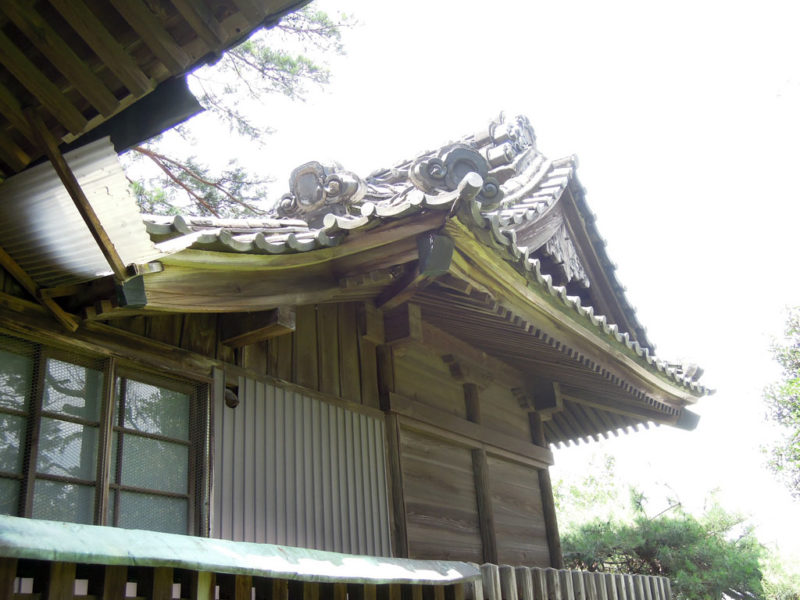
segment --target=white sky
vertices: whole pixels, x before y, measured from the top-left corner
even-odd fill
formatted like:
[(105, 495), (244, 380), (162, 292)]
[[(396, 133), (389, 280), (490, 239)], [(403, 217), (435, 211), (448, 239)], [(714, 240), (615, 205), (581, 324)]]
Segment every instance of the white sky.
[(767, 353), (768, 337), (781, 331), (784, 305), (800, 304), (797, 252), (800, 204), (794, 173), (800, 161), (800, 36), (796, 35), (799, 9), (793, 2), (634, 2), (406, 1), (393, 3), (335, 0), (317, 3), (328, 12), (342, 10), (355, 15), (361, 25), (344, 35), (348, 56), (332, 61), (333, 83), (301, 105), (272, 100), (264, 108), (265, 121), (278, 130), (262, 153), (250, 155), (251, 164), (277, 176), (276, 195), (286, 191), (289, 171), (304, 161), (333, 159), (362, 175), (479, 129), (500, 112), (527, 114), (536, 130), (539, 149), (552, 158), (575, 153), (580, 159), (579, 175), (620, 278), (662, 358), (686, 357), (707, 369), (703, 382), (719, 391), (696, 406), (702, 417), (698, 430), (688, 433), (664, 428), (555, 453), (561, 471), (579, 468), (591, 452), (612, 451), (623, 474), (648, 486), (666, 482), (689, 504), (697, 507), (712, 488), (721, 488), (723, 505), (753, 513), (761, 539), (800, 553), (800, 508), (764, 469), (759, 447), (773, 435), (764, 423), (760, 389), (778, 374)]

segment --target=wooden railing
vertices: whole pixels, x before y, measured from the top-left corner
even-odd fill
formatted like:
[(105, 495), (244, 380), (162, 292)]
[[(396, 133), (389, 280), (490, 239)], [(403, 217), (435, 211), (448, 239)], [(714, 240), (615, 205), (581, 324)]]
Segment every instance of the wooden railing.
[(242, 543), (178, 535), (51, 522), (0, 516), (0, 600), (122, 600), (130, 597), (145, 600), (170, 600), (174, 598), (197, 600), (479, 600), (671, 600), (670, 581), (663, 577), (637, 576), (487, 564), (480, 566), (465, 562), (398, 559), (350, 555), (265, 544)]

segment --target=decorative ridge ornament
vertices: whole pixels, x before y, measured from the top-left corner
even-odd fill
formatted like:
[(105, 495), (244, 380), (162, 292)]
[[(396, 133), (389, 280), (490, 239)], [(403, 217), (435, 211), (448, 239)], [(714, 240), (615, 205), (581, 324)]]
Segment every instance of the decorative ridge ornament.
[(503, 198), (502, 184), (524, 165), (519, 161), (532, 149), (535, 153), (535, 134), (527, 118), (520, 115), (507, 123), (502, 113), (499, 118), (477, 133), (389, 169), (377, 170), (364, 180), (337, 164), (324, 164), (314, 161), (299, 166), (291, 172), (288, 194), (284, 195), (274, 212), (278, 218), (297, 218), (305, 220), (310, 228), (321, 227), (326, 214), (360, 216), (360, 204), (367, 202), (394, 204), (402, 201), (415, 188), (428, 195), (454, 192), (463, 178), (470, 172), (477, 173), (483, 181), (483, 187), (475, 199), (483, 211), (497, 209)]
[(336, 164), (325, 166), (315, 160), (296, 167), (290, 175), (290, 186), (291, 192), (283, 196), (276, 210), (278, 217), (300, 218), (305, 220), (310, 227), (317, 228), (323, 225), (325, 215), (330, 214), (338, 215), (361, 214), (352, 208), (359, 203), (366, 191), (366, 186), (358, 176)]

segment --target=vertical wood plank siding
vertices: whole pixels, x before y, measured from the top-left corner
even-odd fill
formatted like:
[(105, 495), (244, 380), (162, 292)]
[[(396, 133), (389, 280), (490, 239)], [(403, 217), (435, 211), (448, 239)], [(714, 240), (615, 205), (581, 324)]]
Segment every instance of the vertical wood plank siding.
[(390, 555), (389, 526), (385, 462), (384, 425), (382, 420), (348, 410), (299, 393), (249, 378), (239, 379), (239, 405), (234, 409), (225, 406), (222, 381), (217, 378), (215, 398), (215, 438), (212, 536), (236, 541), (263, 542), (367, 555)]

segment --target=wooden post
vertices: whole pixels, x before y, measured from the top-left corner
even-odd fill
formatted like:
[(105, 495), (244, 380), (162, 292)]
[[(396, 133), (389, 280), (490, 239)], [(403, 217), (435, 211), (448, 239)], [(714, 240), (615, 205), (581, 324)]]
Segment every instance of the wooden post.
[(172, 587), (174, 580), (173, 568), (169, 567), (152, 567), (141, 570), (143, 575), (140, 580), (137, 589), (137, 595), (142, 596), (150, 600), (172, 600)]
[[(564, 569), (562, 550), (560, 542), (552, 486), (548, 469), (546, 467), (538, 470), (539, 487), (542, 499), (542, 507), (551, 566), (557, 569)], [(546, 448), (547, 444), (541, 417), (537, 412), (530, 412), (529, 419), (532, 440), (535, 445)]]
[(274, 579), (272, 587), (272, 600), (288, 600), (289, 596), (289, 590), (288, 581), (284, 579)]
[(671, 582), (669, 578), (665, 578), (665, 596), (667, 600), (672, 600)]
[[(320, 600), (320, 584), (316, 582), (303, 582), (303, 600)], [(250, 596), (248, 593), (246, 600), (250, 600)]]
[(189, 596), (190, 600), (214, 600), (216, 583), (215, 578), (215, 574), (210, 572), (200, 572), (194, 571), (191, 573), (190, 586), (190, 591)]
[(485, 449), (472, 449), (471, 453), (479, 524), (484, 561), (490, 563), (498, 563), (497, 545), (492, 502), (489, 471)]
[(16, 576), (17, 564), (17, 558), (0, 558), (0, 598), (13, 598), (14, 584)]
[[(96, 596), (98, 599), (107, 600), (122, 600), (125, 598), (128, 567), (123, 565), (111, 565), (103, 567), (102, 580), (99, 582), (101, 587)], [(93, 591), (90, 587), (89, 594), (91, 595)]]
[(108, 358), (104, 370), (98, 441), (98, 453), (96, 477), (98, 484), (95, 494), (94, 523), (105, 526), (108, 512), (109, 461), (111, 456), (112, 442), (114, 436), (113, 429), (114, 398), (115, 394), (114, 386), (116, 366), (115, 358)]
[[(74, 563), (56, 562), (49, 562), (49, 571), (45, 579), (43, 589), (41, 588), (43, 600), (72, 600), (74, 597), (74, 592), (76, 565)], [(34, 586), (38, 588), (36, 579), (34, 579)]]
[[(333, 600), (347, 600), (347, 584), (343, 583), (333, 583)], [(277, 600), (274, 597), (273, 600)]]
[(386, 445), (391, 511), (392, 538), (391, 542), (393, 555), (397, 557), (409, 557), (409, 551), (405, 502), (404, 497), (402, 463), (400, 453), (400, 428), (397, 415), (389, 413), (385, 418)]

